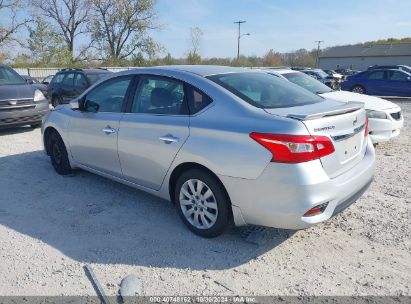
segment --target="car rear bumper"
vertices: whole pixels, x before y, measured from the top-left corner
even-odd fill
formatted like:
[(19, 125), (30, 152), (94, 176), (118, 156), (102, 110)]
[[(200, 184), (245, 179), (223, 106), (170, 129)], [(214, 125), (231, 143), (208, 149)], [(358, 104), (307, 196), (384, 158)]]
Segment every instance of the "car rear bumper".
[[(232, 202), (234, 218), (236, 225), (250, 224), (287, 229), (302, 229), (327, 220), (353, 203), (364, 193), (369, 186), (373, 178), (374, 172), (375, 153), (372, 143), (368, 141), (366, 154), (361, 162), (351, 169), (335, 178), (330, 179), (323, 169), (320, 160), (297, 164), (270, 163), (258, 179), (251, 180), (222, 176), (218, 176), (225, 186)], [(329, 203), (323, 213), (309, 217), (302, 216), (310, 209), (323, 203)]]
[(377, 119), (369, 118), (369, 125), (370, 137), (373, 143), (378, 143), (388, 141), (393, 138), (399, 135), (400, 131), (403, 126), (404, 121), (402, 116), (400, 120), (395, 120), (391, 118), (385, 119)]
[(0, 112), (0, 128), (11, 127), (22, 125), (36, 124), (41, 123), (43, 117), (49, 110), (48, 100), (44, 100), (44, 101), (37, 103), (35, 107), (31, 109), (25, 110), (12, 110), (2, 109)]

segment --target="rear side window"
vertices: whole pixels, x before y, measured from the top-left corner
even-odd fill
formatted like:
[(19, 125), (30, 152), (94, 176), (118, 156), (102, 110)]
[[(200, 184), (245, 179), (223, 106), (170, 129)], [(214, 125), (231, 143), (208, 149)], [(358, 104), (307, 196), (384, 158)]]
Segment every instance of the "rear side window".
[(187, 113), (187, 107), (185, 102), (186, 98), (185, 99), (184, 85), (182, 82), (172, 79), (160, 77), (144, 76), (139, 81), (139, 85), (135, 96), (131, 110), (132, 113), (166, 114), (171, 115), (179, 115)]
[(374, 71), (376, 72), (372, 72), (367, 75), (366, 78), (373, 80), (383, 80), (384, 78), (384, 71)]
[(410, 76), (402, 72), (396, 71), (390, 71), (389, 70), (388, 75), (389, 80), (394, 81), (407, 81), (407, 78)]
[(189, 86), (189, 91), (190, 99), (189, 104), (190, 114), (195, 114), (197, 113), (206, 107), (214, 101), (208, 96), (199, 90), (191, 86)]
[(209, 76), (208, 78), (225, 88), (245, 101), (259, 108), (281, 108), (299, 106), (317, 103), (323, 101), (322, 98), (288, 81), (269, 74), (263, 73), (244, 72), (246, 73), (237, 73)]

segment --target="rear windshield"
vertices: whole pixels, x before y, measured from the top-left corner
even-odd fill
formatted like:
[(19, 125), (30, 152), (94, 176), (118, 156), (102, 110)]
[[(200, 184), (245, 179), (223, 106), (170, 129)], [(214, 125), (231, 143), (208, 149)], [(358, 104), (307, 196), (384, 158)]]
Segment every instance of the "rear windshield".
[(327, 86), (321, 82), (315, 79), (314, 78), (303, 73), (297, 72), (293, 72), (295, 73), (286, 73), (282, 74), (282, 76), (289, 80), (289, 81), (302, 87), (308, 90), (313, 93), (317, 94), (321, 94), (329, 92), (332, 92), (332, 89), (331, 89)]
[(324, 99), (290, 82), (270, 74), (262, 73), (244, 72), (246, 73), (239, 73), (216, 75), (206, 77), (220, 85), (247, 102), (259, 108), (280, 108), (300, 106), (316, 103), (323, 101)]
[(18, 74), (13, 70), (9, 68), (5, 67), (0, 67), (0, 85), (8, 85), (23, 84), (27, 84), (25, 80)]
[(97, 82), (110, 76), (113, 73), (89, 73), (91, 74), (86, 74), (88, 79), (91, 84), (93, 84)]

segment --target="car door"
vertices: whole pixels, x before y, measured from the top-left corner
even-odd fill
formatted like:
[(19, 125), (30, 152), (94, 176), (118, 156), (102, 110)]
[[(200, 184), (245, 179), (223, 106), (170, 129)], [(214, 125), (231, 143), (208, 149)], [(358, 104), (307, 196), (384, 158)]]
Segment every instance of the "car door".
[(111, 79), (104, 82), (87, 93), (81, 100), (81, 110), (75, 111), (74, 112), (70, 121), (69, 130), (70, 151), (74, 160), (78, 163), (87, 167), (115, 176), (121, 177), (122, 175), (117, 149), (117, 139), (119, 128), (119, 124), (129, 92), (133, 78), (132, 76), (124, 76)]
[(387, 81), (385, 85), (385, 90), (388, 94), (386, 95), (395, 96), (411, 96), (411, 80), (410, 75), (402, 71), (389, 70), (391, 71), (387, 71)]
[(64, 78), (61, 84), (59, 94), (63, 103), (68, 103), (74, 98), (75, 98), (74, 84), (74, 80), (76, 73), (72, 72), (68, 72), (70, 73), (66, 73)]
[(385, 93), (385, 89), (384, 91), (383, 87), (386, 81), (385, 78), (385, 71), (381, 70), (378, 70), (367, 73), (365, 76), (361, 84), (363, 85), (366, 91), (366, 94), (371, 95), (379, 95), (383, 96)]
[(160, 188), (166, 174), (173, 160), (189, 135), (189, 121), (187, 101), (184, 83), (175, 79), (148, 75), (139, 77), (138, 85), (128, 112), (124, 114), (120, 122), (120, 129), (118, 137), (118, 151), (124, 178), (139, 185), (156, 190)]

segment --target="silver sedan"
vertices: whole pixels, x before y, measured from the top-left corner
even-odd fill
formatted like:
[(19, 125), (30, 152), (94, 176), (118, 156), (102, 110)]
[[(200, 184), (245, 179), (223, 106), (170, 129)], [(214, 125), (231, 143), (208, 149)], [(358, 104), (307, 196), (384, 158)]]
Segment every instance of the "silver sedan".
[(118, 73), (90, 88), (68, 105), (58, 107), (43, 120), (42, 131), (46, 153), (50, 156), (52, 165), (59, 174), (70, 174), (73, 169), (80, 168), (145, 191), (171, 201), (175, 204), (181, 218), (191, 231), (205, 237), (219, 236), (232, 222), (238, 226), (250, 224), (290, 229), (301, 229), (326, 220), (355, 202), (367, 189), (373, 178), (375, 154), (367, 132), (368, 123), (362, 104), (338, 102), (322, 98), (291, 83), (267, 73), (245, 69), (213, 66), (172, 66), (140, 69)]

